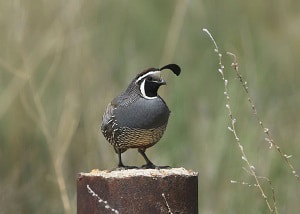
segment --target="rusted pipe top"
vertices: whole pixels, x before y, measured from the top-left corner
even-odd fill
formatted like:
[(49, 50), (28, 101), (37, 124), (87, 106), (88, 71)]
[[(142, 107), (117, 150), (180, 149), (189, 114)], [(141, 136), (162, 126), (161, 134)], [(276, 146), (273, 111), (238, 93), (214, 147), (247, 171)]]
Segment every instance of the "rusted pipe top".
[(163, 177), (172, 175), (189, 176), (196, 176), (199, 174), (198, 173), (191, 170), (187, 170), (187, 169), (181, 167), (181, 168), (160, 169), (137, 169), (117, 170), (112, 171), (104, 170), (93, 169), (90, 173), (80, 173), (80, 175), (89, 176), (99, 176), (105, 178), (116, 178), (133, 177), (137, 176), (156, 177)]

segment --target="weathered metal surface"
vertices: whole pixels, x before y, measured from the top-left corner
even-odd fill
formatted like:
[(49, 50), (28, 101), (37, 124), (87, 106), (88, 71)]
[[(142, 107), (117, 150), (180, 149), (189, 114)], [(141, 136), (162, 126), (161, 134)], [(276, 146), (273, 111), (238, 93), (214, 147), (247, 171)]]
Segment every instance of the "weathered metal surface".
[(188, 171), (182, 168), (175, 169), (165, 169), (161, 170), (151, 169), (135, 169), (119, 171), (94, 171), (90, 173), (79, 173), (77, 180), (77, 214), (96, 213), (145, 213), (187, 213), (189, 214), (198, 213), (198, 174), (192, 171)]

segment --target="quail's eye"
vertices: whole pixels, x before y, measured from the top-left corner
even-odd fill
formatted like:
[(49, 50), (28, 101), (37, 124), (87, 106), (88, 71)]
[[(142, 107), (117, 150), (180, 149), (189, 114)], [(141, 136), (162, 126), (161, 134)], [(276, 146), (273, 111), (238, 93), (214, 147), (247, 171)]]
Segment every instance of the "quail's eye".
[(153, 81), (153, 79), (150, 75), (148, 78), (147, 76), (147, 81)]

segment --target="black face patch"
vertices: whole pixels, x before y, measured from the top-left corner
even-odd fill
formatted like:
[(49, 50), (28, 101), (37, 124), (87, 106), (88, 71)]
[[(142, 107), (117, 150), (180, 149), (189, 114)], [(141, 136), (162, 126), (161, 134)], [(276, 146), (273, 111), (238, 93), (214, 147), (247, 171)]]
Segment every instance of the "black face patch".
[[(145, 88), (145, 93), (147, 97), (155, 97), (157, 96), (157, 92), (159, 88), (161, 85), (160, 83), (156, 81), (152, 81), (152, 78), (150, 82), (148, 79), (148, 77), (145, 81), (144, 90)], [(151, 78), (150, 76), (149, 78)]]
[(142, 77), (144, 78), (139, 81), (141, 81), (140, 86), (140, 91), (143, 97), (147, 99), (153, 99), (157, 97), (157, 92), (160, 86), (165, 84), (165, 82), (164, 80), (160, 78), (160, 76), (153, 74), (154, 75), (150, 74), (149, 75)]

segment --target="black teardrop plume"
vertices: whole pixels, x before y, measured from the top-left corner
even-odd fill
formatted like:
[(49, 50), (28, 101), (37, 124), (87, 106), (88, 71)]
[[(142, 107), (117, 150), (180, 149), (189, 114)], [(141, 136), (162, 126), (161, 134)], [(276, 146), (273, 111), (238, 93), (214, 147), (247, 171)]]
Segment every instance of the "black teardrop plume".
[(166, 69), (171, 69), (169, 70), (173, 71), (173, 73), (177, 75), (178, 77), (181, 71), (181, 68), (176, 64), (169, 64), (165, 66), (164, 66), (158, 70), (161, 70), (159, 71)]

